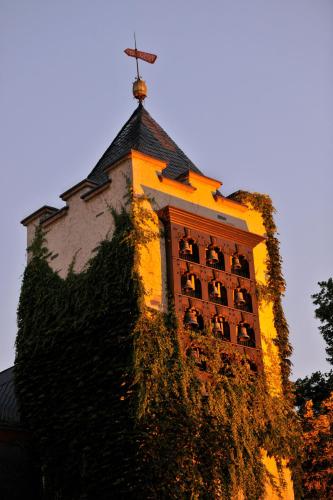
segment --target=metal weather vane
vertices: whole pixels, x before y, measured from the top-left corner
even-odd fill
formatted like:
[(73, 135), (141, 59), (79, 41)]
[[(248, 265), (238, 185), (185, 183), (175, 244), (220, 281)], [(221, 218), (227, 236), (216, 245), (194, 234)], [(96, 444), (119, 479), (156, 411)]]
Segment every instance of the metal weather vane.
[(140, 102), (144, 100), (147, 95), (147, 86), (144, 80), (141, 79), (139, 72), (139, 68), (138, 59), (140, 59), (151, 64), (155, 62), (157, 58), (157, 55), (150, 53), (137, 50), (136, 38), (134, 33), (135, 49), (128, 48), (124, 50), (127, 55), (136, 59), (136, 63), (137, 75), (135, 82), (133, 84), (133, 93), (134, 97), (140, 101)]

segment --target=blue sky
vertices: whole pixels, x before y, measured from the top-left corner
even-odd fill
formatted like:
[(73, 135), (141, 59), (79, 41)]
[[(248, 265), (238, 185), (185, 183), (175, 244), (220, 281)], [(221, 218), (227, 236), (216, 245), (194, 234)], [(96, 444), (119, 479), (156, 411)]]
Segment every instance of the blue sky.
[(333, 3), (329, 0), (276, 0), (162, 1), (58, 0), (1, 0), (0, 5), (0, 51), (1, 59), (0, 84), (0, 145), (2, 174), (0, 288), (1, 320), (0, 371), (13, 363), (17, 305), (21, 278), (25, 264), (25, 229), (18, 224), (22, 218), (44, 204), (62, 206), (58, 195), (87, 175), (136, 106), (131, 95), (131, 86), (135, 73), (134, 61), (124, 55), (123, 50), (133, 45), (133, 31), (136, 31), (139, 48), (159, 54), (155, 65), (142, 64), (141, 73), (147, 82), (149, 91), (146, 107), (151, 114), (203, 172), (223, 181), (223, 194), (243, 189), (270, 194), (278, 211), (277, 215), (287, 288), (284, 304), (294, 348), (294, 377), (303, 376), (317, 370), (328, 370), (324, 349), (310, 295), (318, 290), (317, 282), (332, 276), (333, 152)]

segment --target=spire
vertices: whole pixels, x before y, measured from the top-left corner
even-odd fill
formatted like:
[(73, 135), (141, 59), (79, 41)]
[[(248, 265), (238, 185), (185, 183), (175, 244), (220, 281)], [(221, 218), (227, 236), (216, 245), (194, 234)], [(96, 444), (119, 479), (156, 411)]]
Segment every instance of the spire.
[(133, 84), (133, 94), (136, 99), (141, 103), (147, 96), (147, 86), (144, 80), (140, 77), (138, 59), (141, 59), (153, 65), (157, 57), (155, 54), (139, 51), (137, 50), (136, 39), (135, 33), (134, 32), (135, 49), (128, 48), (123, 51), (130, 57), (135, 57), (136, 61), (137, 76)]
[(200, 171), (161, 127), (158, 123), (157, 124), (143, 106), (142, 102), (147, 95), (147, 87), (139, 72), (138, 58), (153, 64), (158, 57), (154, 54), (144, 52), (137, 50), (135, 35), (134, 33), (135, 49), (128, 48), (124, 50), (127, 55), (136, 59), (136, 69), (137, 75), (133, 85), (133, 95), (139, 102), (138, 106), (105, 152), (87, 178), (98, 183), (104, 182), (108, 178), (104, 170), (118, 161), (131, 151), (135, 150), (152, 157), (165, 161), (166, 167), (163, 172), (164, 176), (175, 179), (182, 175), (189, 170), (191, 170), (200, 174)]

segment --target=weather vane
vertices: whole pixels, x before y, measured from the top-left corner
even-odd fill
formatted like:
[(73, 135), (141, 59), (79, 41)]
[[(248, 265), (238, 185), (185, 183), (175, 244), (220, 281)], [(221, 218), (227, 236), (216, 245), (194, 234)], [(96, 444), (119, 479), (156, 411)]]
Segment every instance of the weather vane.
[(152, 64), (154, 63), (157, 57), (155, 54), (153, 54), (137, 50), (136, 40), (135, 33), (134, 34), (135, 49), (128, 48), (123, 51), (130, 57), (135, 57), (136, 61), (137, 77), (133, 84), (133, 94), (135, 98), (142, 102), (147, 95), (147, 86), (144, 80), (141, 79), (139, 72), (139, 68), (138, 59), (140, 59)]

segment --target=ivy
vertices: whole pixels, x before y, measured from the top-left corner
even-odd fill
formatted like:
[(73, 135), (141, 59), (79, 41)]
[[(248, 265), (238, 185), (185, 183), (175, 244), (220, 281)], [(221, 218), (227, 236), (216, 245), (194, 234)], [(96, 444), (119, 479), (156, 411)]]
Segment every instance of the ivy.
[[(146, 199), (135, 196), (130, 187), (125, 206), (118, 212), (110, 208), (116, 226), (112, 238), (102, 241), (86, 268), (80, 273), (74, 273), (72, 265), (66, 279), (62, 279), (48, 266), (46, 240), (41, 228), (37, 228), (35, 240), (30, 249), (31, 257), (24, 273), (18, 315), (17, 351), (15, 365), (16, 383), (23, 421), (32, 433), (41, 468), (46, 499), (59, 500), (126, 498), (159, 499), (231, 499), (241, 491), (248, 500), (263, 498), (266, 481), (271, 481), (277, 492), (282, 492), (283, 481), (274, 479), (265, 469), (262, 459), (263, 450), (275, 458), (281, 471), (283, 459), (291, 460), (297, 448), (297, 435), (294, 424), (295, 418), (287, 399), (270, 395), (264, 375), (253, 372), (245, 358), (206, 331), (202, 335), (191, 334), (192, 345), (185, 352), (182, 346), (184, 331), (172, 312), (165, 314), (146, 308), (144, 299), (145, 292), (139, 272), (141, 245), (147, 245), (160, 234), (154, 227), (152, 214), (147, 208)], [(197, 348), (200, 353), (200, 361), (195, 353)]]
[[(286, 285), (282, 271), (282, 259), (280, 253), (280, 245), (277, 235), (277, 228), (274, 219), (274, 215), (276, 211), (269, 196), (265, 194), (257, 193), (252, 193), (245, 191), (238, 191), (229, 196), (229, 198), (242, 203), (247, 204), (250, 208), (259, 212), (262, 218), (266, 234), (266, 242), (267, 254), (266, 267), (267, 285), (257, 284), (257, 292), (259, 300), (270, 301), (273, 303), (274, 325), (277, 333), (277, 337), (274, 341), (278, 348), (279, 352), (282, 386), (285, 397), (289, 406), (293, 405), (294, 401), (294, 391), (292, 383), (290, 382), (291, 364), (290, 357), (292, 353), (292, 347), (289, 341), (289, 330), (287, 321), (285, 317), (282, 305), (282, 296), (285, 291)], [(301, 481), (300, 452), (300, 442), (298, 437), (299, 443), (295, 452), (294, 460), (291, 462), (296, 498), (302, 495)], [(295, 428), (295, 433), (300, 436), (300, 423), (294, 420)]]
[(259, 212), (262, 218), (266, 233), (266, 244), (268, 257), (266, 262), (267, 274), (267, 285), (258, 286), (259, 297), (267, 301), (272, 301), (273, 305), (274, 321), (274, 325), (277, 332), (277, 338), (275, 342), (278, 347), (280, 356), (280, 363), (283, 389), (286, 397), (291, 397), (291, 384), (289, 380), (291, 369), (290, 357), (292, 353), (292, 348), (288, 340), (289, 334), (288, 325), (284, 313), (281, 299), (286, 286), (282, 271), (282, 259), (280, 253), (280, 245), (276, 235), (277, 229), (274, 220), (275, 209), (272, 204), (271, 198), (267, 194), (253, 193), (242, 191), (238, 191), (229, 196), (233, 200), (247, 204), (253, 209)]

